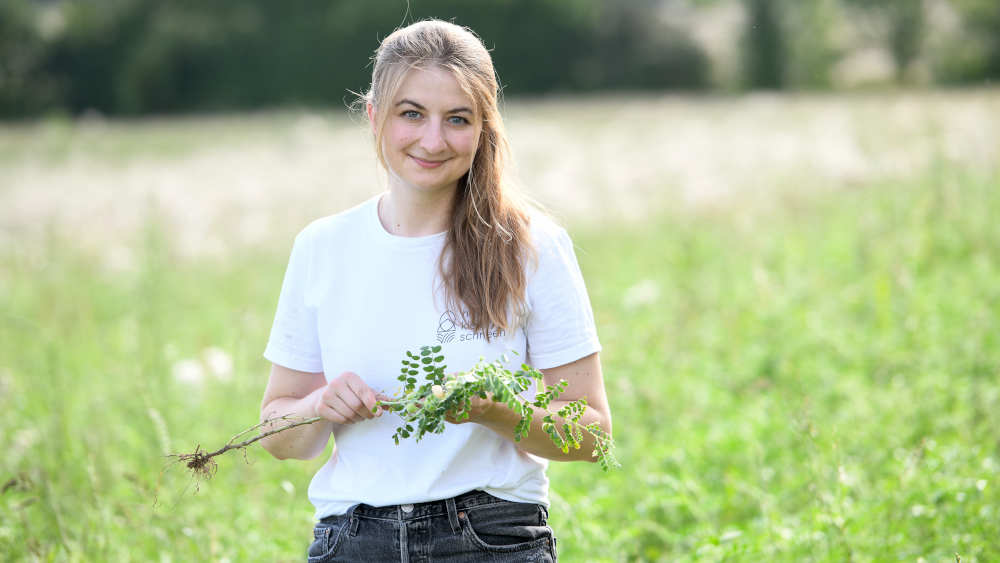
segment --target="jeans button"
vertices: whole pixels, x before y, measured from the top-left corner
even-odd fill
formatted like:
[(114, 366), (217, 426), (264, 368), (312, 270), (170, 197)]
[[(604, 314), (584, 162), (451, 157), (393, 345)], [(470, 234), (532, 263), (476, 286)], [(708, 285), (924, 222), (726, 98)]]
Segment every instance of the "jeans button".
[(406, 513), (411, 513), (415, 507), (411, 504), (403, 504), (405, 505), (401, 505), (401, 507), (402, 511)]

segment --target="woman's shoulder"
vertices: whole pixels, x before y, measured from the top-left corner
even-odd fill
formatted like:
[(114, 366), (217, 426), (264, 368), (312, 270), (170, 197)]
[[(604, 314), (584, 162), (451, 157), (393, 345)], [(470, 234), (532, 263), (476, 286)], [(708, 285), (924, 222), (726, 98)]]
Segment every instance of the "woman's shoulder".
[(296, 240), (313, 241), (320, 239), (338, 238), (349, 235), (356, 236), (360, 233), (365, 232), (366, 223), (377, 202), (377, 197), (373, 197), (350, 208), (325, 216), (315, 219), (305, 226), (296, 236)]
[(529, 229), (532, 245), (537, 252), (544, 253), (551, 252), (553, 248), (570, 243), (570, 239), (566, 229), (550, 213), (533, 206), (526, 209), (529, 222)]

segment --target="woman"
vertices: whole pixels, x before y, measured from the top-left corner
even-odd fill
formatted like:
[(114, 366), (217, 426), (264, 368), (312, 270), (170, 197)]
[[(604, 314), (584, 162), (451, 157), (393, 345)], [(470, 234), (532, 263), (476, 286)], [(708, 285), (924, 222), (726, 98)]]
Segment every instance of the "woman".
[(391, 438), (400, 418), (377, 409), (377, 402), (397, 387), (396, 375), (405, 352), (427, 344), (441, 344), (450, 371), (469, 370), (480, 357), (492, 360), (511, 350), (544, 373), (546, 384), (565, 379), (570, 385), (550, 407), (585, 397), (589, 403), (581, 423), (597, 422), (610, 434), (611, 424), (598, 353), (600, 348), (586, 291), (567, 232), (516, 200), (504, 184), (508, 147), (497, 105), (498, 86), (489, 53), (470, 30), (432, 19), (396, 31), (383, 41), (376, 54), (371, 89), (363, 98), (380, 161), (387, 173), (388, 191), (354, 208), (313, 222), (296, 237), (265, 356), (273, 364), (261, 411), (262, 418), (320, 416), (327, 420), (269, 436), (264, 447), (279, 459), (316, 457), (334, 435), (334, 453), (312, 480), (308, 493), (318, 517), (309, 561), (553, 561), (556, 557), (554, 536), (547, 524), (547, 460), (591, 460), (592, 442), (564, 455), (541, 429), (540, 413), (523, 441), (513, 442), (517, 417), (506, 405), (477, 399), (467, 420), (451, 420), (445, 432), (395, 444)]

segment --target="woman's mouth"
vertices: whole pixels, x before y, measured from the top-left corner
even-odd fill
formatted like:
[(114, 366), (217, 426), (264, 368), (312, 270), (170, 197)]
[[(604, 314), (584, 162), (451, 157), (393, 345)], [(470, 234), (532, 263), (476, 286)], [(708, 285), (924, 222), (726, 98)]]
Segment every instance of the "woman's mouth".
[(431, 169), (432, 168), (436, 168), (442, 165), (446, 160), (434, 161), (427, 160), (421, 159), (412, 155), (409, 155), (417, 164), (423, 168)]

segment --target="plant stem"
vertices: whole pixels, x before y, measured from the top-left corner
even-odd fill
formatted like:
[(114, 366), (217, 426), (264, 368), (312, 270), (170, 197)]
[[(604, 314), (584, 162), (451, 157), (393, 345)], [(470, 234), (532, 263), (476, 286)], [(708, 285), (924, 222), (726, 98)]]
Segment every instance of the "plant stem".
[(206, 455), (210, 457), (221, 454), (231, 449), (235, 449), (244, 448), (264, 438), (272, 435), (295, 427), (314, 423), (323, 419), (318, 416), (304, 419), (278, 428), (273, 429), (258, 435), (248, 440), (235, 444), (231, 443), (237, 438), (255, 429), (278, 420), (290, 420), (284, 416), (279, 418), (268, 419), (236, 435), (227, 442), (227, 444), (215, 452)]
[(231, 450), (245, 448), (262, 439), (280, 432), (296, 427), (314, 423), (323, 419), (319, 416), (303, 419), (262, 433), (242, 442), (234, 443), (235, 440), (244, 435), (263, 426), (279, 420), (291, 420), (285, 416), (265, 420), (235, 435), (221, 448), (213, 452), (201, 452), (199, 447), (193, 454), (174, 454), (169, 457), (176, 457), (181, 461), (188, 461), (188, 467), (197, 470), (208, 465), (214, 467), (214, 463), (210, 459)]

